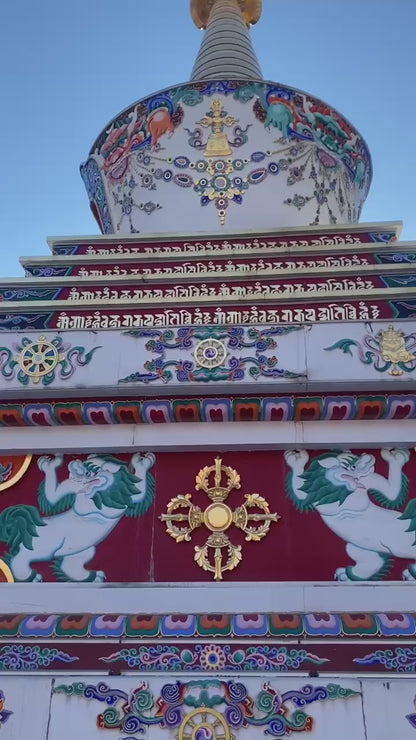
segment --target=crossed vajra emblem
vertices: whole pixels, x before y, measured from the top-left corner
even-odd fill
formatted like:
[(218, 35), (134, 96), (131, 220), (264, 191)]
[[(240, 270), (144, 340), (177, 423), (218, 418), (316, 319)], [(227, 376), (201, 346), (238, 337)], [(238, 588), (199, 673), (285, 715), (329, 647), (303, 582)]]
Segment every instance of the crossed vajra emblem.
[[(171, 499), (167, 507), (167, 512), (159, 517), (166, 525), (167, 532), (178, 543), (191, 540), (192, 532), (203, 525), (211, 532), (203, 546), (196, 545), (194, 559), (201, 568), (214, 574), (214, 580), (222, 580), (222, 572), (233, 570), (243, 560), (242, 547), (231, 542), (226, 532), (233, 524), (245, 533), (245, 541), (259, 541), (267, 535), (272, 521), (276, 522), (281, 518), (275, 513), (271, 513), (267, 501), (257, 493), (246, 494), (244, 503), (233, 511), (225, 502), (232, 489), (241, 489), (240, 476), (236, 470), (222, 464), (222, 459), (216, 457), (214, 465), (205, 467), (197, 473), (195, 490), (205, 492), (212, 502), (203, 510), (191, 502), (192, 494), (181, 494)], [(210, 487), (210, 477), (214, 475), (214, 485)], [(224, 476), (226, 476), (226, 486), (220, 485)], [(224, 563), (225, 554), (227, 558)]]

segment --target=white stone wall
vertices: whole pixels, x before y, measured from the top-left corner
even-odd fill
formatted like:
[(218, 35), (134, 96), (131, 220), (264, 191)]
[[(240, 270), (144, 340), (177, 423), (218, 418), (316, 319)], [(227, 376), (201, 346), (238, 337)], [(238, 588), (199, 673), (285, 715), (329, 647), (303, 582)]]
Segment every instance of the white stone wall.
[[(5, 708), (13, 713), (0, 727), (2, 740), (82, 740), (118, 739), (127, 735), (120, 729), (103, 729), (97, 726), (97, 716), (108, 708), (105, 702), (55, 692), (60, 685), (81, 682), (95, 686), (103, 680), (111, 689), (119, 689), (127, 693), (136, 688), (145, 680), (154, 698), (158, 697), (164, 684), (178, 680), (185, 683), (203, 678), (216, 679), (215, 675), (181, 675), (177, 677), (135, 676), (124, 677), (64, 675), (54, 678), (43, 676), (30, 677), (0, 676), (0, 688), (5, 698)], [(313, 719), (311, 732), (297, 734), (316, 740), (390, 740), (414, 740), (416, 732), (408, 716), (415, 712), (414, 701), (416, 690), (416, 680), (393, 679), (388, 681), (371, 678), (356, 680), (348, 677), (312, 678), (293, 677), (289, 675), (271, 679), (269, 687), (284, 696), (286, 692), (299, 690), (306, 685), (327, 687), (331, 683), (354, 692), (346, 698), (337, 698), (314, 702), (301, 708)], [(127, 736), (160, 740), (181, 737), (180, 731), (156, 725), (145, 729), (143, 734), (135, 733)], [(249, 726), (231, 730), (237, 740), (255, 740), (274, 735), (265, 735), (265, 727)], [(251, 678), (233, 676), (233, 680), (243, 683), (250, 697), (254, 698), (263, 689), (264, 677)], [(219, 702), (214, 709), (222, 716), (226, 705)], [(196, 686), (190, 693), (196, 699), (202, 692)], [(183, 709), (184, 717), (194, 709), (191, 704)], [(284, 705), (293, 713), (294, 705), (288, 700)], [(154, 708), (149, 711), (143, 711), (145, 715), (156, 712)], [(254, 714), (261, 715), (258, 709), (254, 707)]]
[[(413, 343), (416, 348), (416, 322), (411, 320), (388, 320), (368, 322), (338, 322), (307, 325), (242, 327), (244, 343), (253, 343), (253, 336), (248, 333), (255, 329), (274, 340), (270, 347), (252, 346), (236, 347), (226, 329), (217, 328), (227, 355), (221, 369), (230, 369), (229, 376), (218, 369), (211, 377), (202, 371), (194, 353), (200, 341), (198, 335), (192, 336), (189, 342), (181, 344), (177, 328), (173, 328), (170, 338), (158, 348), (152, 349), (148, 342), (159, 343), (163, 330), (142, 331), (140, 337), (126, 331), (49, 331), (42, 333), (48, 343), (60, 338), (64, 346), (58, 350), (65, 359), (74, 348), (82, 349), (80, 362), (72, 355), (73, 371), (69, 374), (56, 364), (53, 379), (45, 384), (41, 377), (37, 383), (20, 371), (19, 364), (13, 361), (21, 357), (23, 337), (34, 343), (38, 342), (39, 332), (1, 332), (0, 337), (0, 392), (2, 400), (17, 394), (40, 397), (54, 392), (85, 395), (95, 392), (122, 395), (134, 390), (143, 395), (159, 394), (168, 395), (173, 391), (205, 394), (259, 392), (279, 393), (309, 390), (363, 389), (410, 390), (414, 384), (416, 362), (410, 359), (399, 373), (383, 359), (379, 333), (392, 325), (395, 332), (402, 332), (411, 358)], [(242, 373), (233, 375), (233, 359), (237, 359)], [(161, 361), (158, 368), (146, 364)], [(274, 362), (269, 368), (262, 358)], [(192, 376), (197, 370), (198, 376), (194, 383)], [(92, 352), (90, 358), (84, 363), (86, 355)], [(179, 372), (181, 364), (185, 370)]]

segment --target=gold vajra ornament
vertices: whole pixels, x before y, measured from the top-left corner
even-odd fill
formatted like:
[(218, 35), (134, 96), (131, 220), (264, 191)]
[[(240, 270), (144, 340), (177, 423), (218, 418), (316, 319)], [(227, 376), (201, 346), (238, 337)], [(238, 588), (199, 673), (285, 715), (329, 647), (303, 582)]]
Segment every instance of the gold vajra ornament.
[(38, 340), (27, 344), (14, 358), (23, 373), (32, 379), (33, 383), (38, 383), (41, 377), (53, 371), (59, 363), (63, 361), (64, 355), (59, 353), (56, 347), (51, 343), (46, 341), (45, 336), (39, 336)]
[[(232, 155), (232, 151), (223, 127), (231, 127), (239, 121), (229, 114), (224, 112), (222, 102), (219, 98), (214, 98), (210, 106), (210, 113), (205, 115), (201, 120), (197, 121), (197, 124), (211, 129), (204, 152), (204, 156), (209, 157), (224, 157)], [(224, 187), (227, 181), (223, 176)], [(217, 185), (217, 189), (226, 189), (226, 187), (222, 188)]]
[(388, 371), (390, 375), (399, 376), (404, 373), (398, 366), (399, 363), (407, 363), (412, 362), (416, 359), (415, 355), (411, 354), (406, 348), (406, 339), (404, 333), (400, 330), (395, 330), (393, 326), (389, 325), (388, 329), (380, 332), (380, 337), (379, 344), (381, 356), (383, 361), (392, 363), (393, 367)]
[[(246, 541), (259, 541), (267, 535), (272, 521), (276, 522), (281, 518), (275, 513), (271, 513), (267, 501), (257, 493), (246, 494), (244, 503), (233, 511), (225, 502), (232, 489), (240, 489), (240, 475), (232, 468), (222, 464), (222, 459), (216, 457), (214, 465), (205, 467), (197, 473), (195, 491), (204, 491), (212, 502), (203, 511), (191, 501), (191, 494), (181, 494), (171, 499), (167, 507), (167, 512), (159, 517), (166, 525), (167, 533), (178, 542), (190, 541), (192, 531), (204, 525), (211, 533), (203, 546), (195, 546), (195, 561), (204, 570), (214, 573), (214, 580), (222, 580), (223, 572), (233, 570), (241, 561), (243, 556), (241, 545), (234, 545), (226, 533), (232, 524), (244, 532)], [(210, 487), (210, 477), (214, 475), (214, 485)], [(226, 486), (220, 485), (224, 475), (226, 479)]]

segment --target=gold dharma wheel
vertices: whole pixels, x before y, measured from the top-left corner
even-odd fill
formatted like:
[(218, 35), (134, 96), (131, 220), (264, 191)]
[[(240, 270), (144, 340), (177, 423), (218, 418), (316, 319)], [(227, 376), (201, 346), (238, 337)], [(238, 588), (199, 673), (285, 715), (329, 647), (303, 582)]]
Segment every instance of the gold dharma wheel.
[(202, 706), (195, 709), (185, 716), (179, 729), (177, 736), (177, 740), (234, 740), (234, 736), (232, 735), (224, 718), (219, 712), (213, 709)]
[(44, 336), (40, 336), (37, 341), (32, 342), (25, 347), (16, 358), (20, 368), (24, 374), (32, 378), (33, 382), (37, 383), (41, 377), (53, 371), (56, 366), (61, 359), (61, 356), (56, 348), (52, 343), (48, 342)]
[(222, 342), (213, 338), (208, 338), (199, 342), (195, 348), (194, 352), (194, 356), (197, 364), (202, 367), (207, 369), (211, 369), (222, 366), (227, 356), (227, 352), (226, 348)]

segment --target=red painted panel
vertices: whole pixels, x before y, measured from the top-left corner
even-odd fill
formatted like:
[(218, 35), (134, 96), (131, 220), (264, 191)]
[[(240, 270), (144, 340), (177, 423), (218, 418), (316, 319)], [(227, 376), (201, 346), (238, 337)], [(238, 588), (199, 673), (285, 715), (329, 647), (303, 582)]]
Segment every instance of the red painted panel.
[[(108, 582), (146, 582), (213, 581), (213, 574), (202, 570), (194, 560), (194, 546), (203, 546), (210, 532), (205, 525), (197, 528), (190, 534), (190, 541), (177, 543), (166, 531), (166, 524), (158, 518), (167, 511), (168, 501), (180, 494), (191, 494), (193, 503), (203, 511), (211, 502), (206, 493), (195, 490), (195, 475), (203, 468), (213, 464), (216, 454), (211, 452), (159, 453), (149, 472), (155, 483), (155, 499), (152, 504), (151, 483), (146, 512), (137, 516), (117, 515), (118, 494), (127, 485), (124, 479), (115, 486), (116, 502), (95, 496), (104, 476), (109, 474), (102, 462), (92, 459), (93, 468), (90, 478), (83, 477), (86, 471), (72, 464), (72, 480), (67, 491), (78, 485), (76, 503), (69, 501), (64, 512), (49, 515), (39, 510), (38, 489), (46, 474), (38, 469), (39, 456), (34, 456), (26, 473), (15, 484), (0, 492), (0, 540), (0, 558), (9, 550), (13, 554), (6, 558), (17, 580), (24, 558), (44, 580), (56, 581), (63, 573), (53, 568), (53, 561), (65, 557), (65, 547), (85, 560), (87, 570), (104, 571)], [(282, 451), (259, 452), (218, 452), (224, 464), (237, 470), (241, 477), (241, 489), (231, 491), (226, 503), (234, 510), (242, 505), (246, 494), (257, 493), (266, 499), (271, 511), (280, 514), (280, 521), (271, 523), (269, 533), (259, 542), (246, 542), (244, 533), (233, 524), (227, 531), (232, 544), (241, 545), (242, 559), (235, 569), (222, 575), (225, 581), (333, 581), (336, 569), (354, 565), (354, 561), (346, 554), (346, 541), (329, 527), (328, 521), (342, 511), (341, 522), (351, 520), (348, 532), (355, 534), (361, 527), (367, 540), (368, 552), (373, 553), (371, 538), (378, 536), (383, 540), (383, 531), (399, 533), (384, 545), (400, 557), (394, 558), (390, 569), (375, 574), (379, 579), (401, 579), (403, 570), (416, 560), (414, 533), (405, 531), (415, 525), (411, 503), (406, 520), (399, 520), (397, 512), (386, 507), (386, 502), (365, 491), (370, 486), (359, 466), (371, 465), (371, 459), (362, 457), (355, 461), (337, 458), (338, 452), (333, 453), (337, 468), (355, 490), (344, 490), (336, 486), (325, 492), (333, 499), (327, 504), (322, 498), (324, 478), (318, 488), (321, 509), (301, 512), (287, 495), (284, 481), (289, 470)], [(416, 457), (413, 452), (408, 462), (399, 452), (390, 464), (390, 479), (398, 478), (396, 495), (399, 496), (401, 466), (409, 487), (407, 500), (400, 503), (401, 512), (412, 499), (416, 470)], [(116, 520), (112, 531), (97, 538), (95, 557), (85, 555), (87, 546), (85, 532), (92, 522), (101, 521), (109, 511)], [(380, 451), (367, 451), (376, 458), (375, 470), (388, 482), (389, 463), (381, 457)], [(87, 456), (65, 456), (63, 463), (57, 470), (58, 483), (68, 478), (68, 464), (77, 459), (87, 461)], [(105, 464), (114, 470), (120, 468), (120, 462), (130, 464), (131, 455), (117, 454)], [(30, 558), (51, 536), (50, 557), (44, 554), (42, 562)], [(51, 537), (60, 521), (64, 522), (64, 542)], [(325, 505), (332, 506), (331, 514), (325, 521), (321, 515)], [(313, 459), (324, 453), (312, 450), (306, 468), (307, 472)], [(319, 464), (318, 471), (328, 470)], [(95, 479), (95, 488), (88, 483)], [(32, 527), (27, 525), (32, 516)]]

